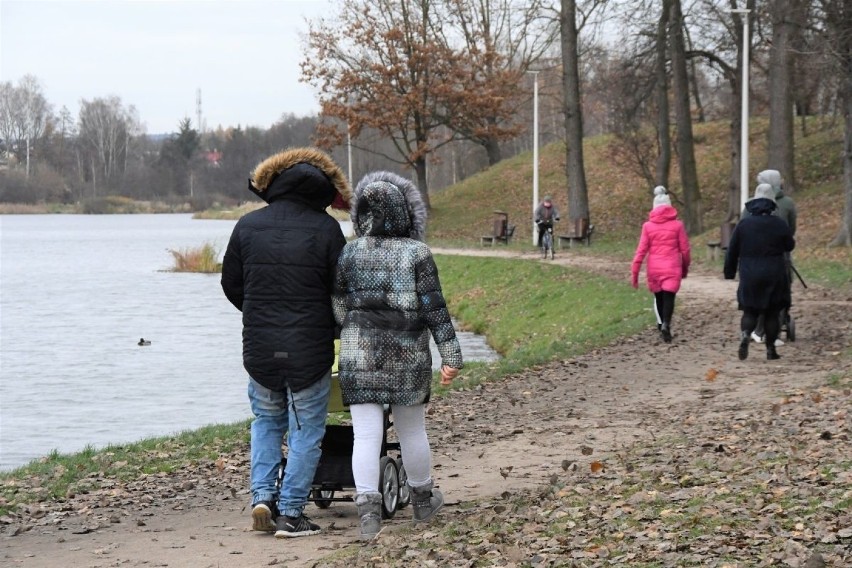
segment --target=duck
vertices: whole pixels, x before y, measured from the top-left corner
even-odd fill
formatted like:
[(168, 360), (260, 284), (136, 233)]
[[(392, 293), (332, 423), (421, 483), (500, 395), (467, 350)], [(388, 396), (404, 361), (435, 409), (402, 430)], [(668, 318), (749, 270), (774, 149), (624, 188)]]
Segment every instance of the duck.
[(147, 340), (143, 339), (145, 338), (140, 338), (140, 339), (137, 345), (140, 346), (147, 346), (151, 345), (151, 341)]

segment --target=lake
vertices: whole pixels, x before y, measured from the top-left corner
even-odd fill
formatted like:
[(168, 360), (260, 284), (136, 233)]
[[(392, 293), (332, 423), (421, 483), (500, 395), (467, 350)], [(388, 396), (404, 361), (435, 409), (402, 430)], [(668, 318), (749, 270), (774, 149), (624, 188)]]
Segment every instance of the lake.
[[(170, 434), (211, 424), (235, 422), (251, 417), (246, 396), (247, 377), (241, 361), (241, 315), (222, 295), (218, 274), (169, 273), (173, 260), (169, 250), (196, 248), (209, 241), (223, 254), (235, 221), (193, 220), (190, 215), (1, 215), (0, 224), (0, 470), (9, 470), (56, 450), (63, 453)], [(496, 356), (478, 335), (459, 333), (466, 360), (493, 360)], [(152, 341), (150, 346), (138, 347), (140, 337)]]

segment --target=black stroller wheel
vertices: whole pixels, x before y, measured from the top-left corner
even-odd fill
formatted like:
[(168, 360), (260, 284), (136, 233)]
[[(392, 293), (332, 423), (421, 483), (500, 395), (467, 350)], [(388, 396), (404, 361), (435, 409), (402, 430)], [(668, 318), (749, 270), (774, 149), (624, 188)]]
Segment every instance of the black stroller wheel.
[(407, 481), (407, 474), (402, 460), (398, 460), (398, 473), (400, 489), (399, 492), (399, 501), (396, 509), (401, 509), (407, 507), (410, 503), (411, 496), (409, 487)]
[(392, 519), (396, 512), (399, 499), (400, 486), (399, 481), (399, 474), (397, 466), (394, 460), (387, 456), (383, 456), (380, 461), (380, 470), (379, 489), (382, 495), (382, 519)]
[(334, 494), (334, 490), (313, 489), (311, 493), (312, 493), (312, 497), (317, 507), (321, 509), (327, 509), (331, 505)]

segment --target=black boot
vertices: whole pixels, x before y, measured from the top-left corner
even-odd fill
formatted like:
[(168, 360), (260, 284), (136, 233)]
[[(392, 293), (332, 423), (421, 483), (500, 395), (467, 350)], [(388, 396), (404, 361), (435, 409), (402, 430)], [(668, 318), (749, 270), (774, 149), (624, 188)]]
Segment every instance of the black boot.
[(661, 326), (660, 330), (661, 332), (662, 338), (665, 343), (671, 343), (672, 337), (670, 330), (670, 323), (664, 322)]
[(745, 360), (748, 356), (749, 344), (751, 339), (750, 336), (750, 332), (746, 331), (741, 331), (741, 339), (738, 350), (738, 356), (740, 360)]
[(770, 342), (767, 338), (766, 346), (767, 356), (767, 360), (775, 360), (780, 359), (780, 354), (779, 356), (777, 352), (774, 344), (774, 340)]

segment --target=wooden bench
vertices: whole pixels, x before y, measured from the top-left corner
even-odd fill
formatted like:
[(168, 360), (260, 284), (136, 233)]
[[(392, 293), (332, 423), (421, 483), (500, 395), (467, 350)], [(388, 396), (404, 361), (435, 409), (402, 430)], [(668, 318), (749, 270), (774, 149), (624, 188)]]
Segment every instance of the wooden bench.
[(492, 246), (501, 243), (508, 245), (512, 237), (515, 230), (515, 225), (508, 224), (508, 213), (501, 211), (494, 211), (493, 230), (492, 234), (481, 236), (481, 246), (488, 244)]
[(594, 225), (589, 223), (589, 219), (577, 219), (571, 232), (567, 234), (556, 235), (560, 248), (566, 244), (567, 244), (569, 248), (572, 247), (574, 242), (583, 243), (587, 246), (590, 246), (591, 238), (594, 231)]

